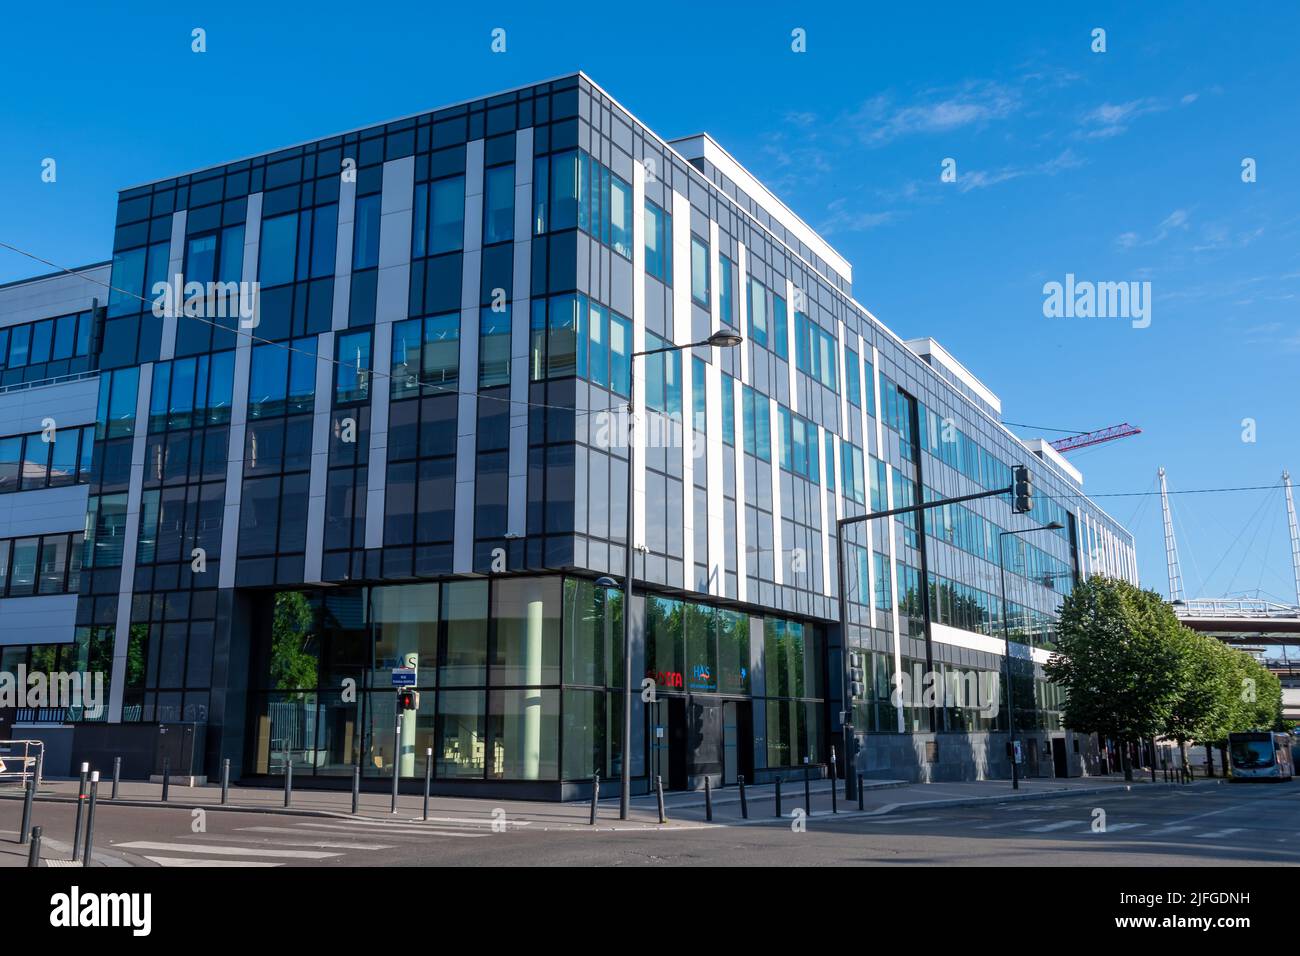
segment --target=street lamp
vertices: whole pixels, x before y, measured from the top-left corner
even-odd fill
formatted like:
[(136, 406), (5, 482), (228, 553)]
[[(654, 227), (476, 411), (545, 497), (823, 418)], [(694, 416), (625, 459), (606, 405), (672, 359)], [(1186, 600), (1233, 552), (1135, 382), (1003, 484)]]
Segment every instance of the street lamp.
[(1011, 660), (1006, 591), (1006, 586), (1003, 538), (1009, 535), (1019, 535), (1048, 530), (1059, 530), (1064, 527), (1061, 523), (1053, 521), (1045, 525), (1014, 531), (1004, 531), (999, 533), (998, 538), (999, 565), (1001, 588), (1001, 614), (1004, 637), (1004, 667), (1012, 773), (1012, 781), (1013, 789), (1019, 789), (1019, 775), (1015, 752), (1016, 738), (1016, 727), (1011, 675)]
[(633, 352), (629, 360), (628, 431), (628, 457), (627, 520), (623, 606), (624, 709), (622, 722), (620, 800), (620, 819), (627, 820), (629, 815), (631, 730), (632, 720), (632, 611), (634, 527), (635, 447), (633, 424), (635, 400), (635, 367), (637, 358), (656, 354), (688, 350), (697, 347), (732, 348), (744, 342), (742, 336), (732, 330), (718, 330), (703, 341)]

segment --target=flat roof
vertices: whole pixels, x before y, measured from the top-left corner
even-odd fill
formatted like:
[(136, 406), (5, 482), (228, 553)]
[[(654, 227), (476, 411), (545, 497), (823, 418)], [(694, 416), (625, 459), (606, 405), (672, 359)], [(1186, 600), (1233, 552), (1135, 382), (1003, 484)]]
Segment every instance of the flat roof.
[(712, 137), (705, 132), (694, 135), (671, 140), (669, 144), (688, 159), (701, 158), (712, 164), (755, 201), (788, 231), (812, 250), (848, 283), (852, 282), (852, 265), (801, 218), (765, 186)]

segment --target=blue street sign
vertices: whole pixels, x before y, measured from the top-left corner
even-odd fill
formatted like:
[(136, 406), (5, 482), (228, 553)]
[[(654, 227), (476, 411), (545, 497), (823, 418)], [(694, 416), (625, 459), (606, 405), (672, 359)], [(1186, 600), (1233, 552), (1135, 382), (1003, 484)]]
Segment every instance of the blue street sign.
[(398, 687), (413, 686), (416, 682), (416, 670), (405, 668), (394, 668), (391, 672), (393, 687)]

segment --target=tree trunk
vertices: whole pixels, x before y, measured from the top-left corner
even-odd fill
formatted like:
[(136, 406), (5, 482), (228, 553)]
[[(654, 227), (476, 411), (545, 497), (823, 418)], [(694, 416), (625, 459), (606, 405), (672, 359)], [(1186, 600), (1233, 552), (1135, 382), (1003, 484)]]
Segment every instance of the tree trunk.
[(1186, 740), (1180, 738), (1178, 741), (1180, 760), (1180, 769), (1179, 767), (1180, 776), (1185, 775), (1187, 767), (1189, 766), (1189, 757)]
[(1207, 743), (1205, 744), (1207, 771), (1208, 777), (1214, 777), (1215, 773), (1213, 751), (1211, 745)]
[(1129, 743), (1126, 739), (1120, 742), (1120, 760), (1126, 782), (1132, 782), (1133, 778), (1133, 773), (1130, 761), (1129, 748)]

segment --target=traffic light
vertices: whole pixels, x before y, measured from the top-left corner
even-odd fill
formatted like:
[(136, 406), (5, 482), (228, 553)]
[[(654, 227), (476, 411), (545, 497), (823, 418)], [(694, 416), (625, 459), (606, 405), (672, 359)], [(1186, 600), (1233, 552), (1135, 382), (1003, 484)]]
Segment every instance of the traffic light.
[(404, 688), (398, 691), (398, 709), (403, 711), (408, 710), (418, 710), (419, 706), (419, 692), (409, 688)]
[(850, 698), (862, 698), (864, 694), (864, 672), (862, 668), (862, 656), (857, 652), (850, 652), (849, 659), (850, 668), (849, 673), (850, 687)]
[(1032, 484), (1028, 466), (1018, 465), (1013, 468), (1013, 512), (1018, 513), (1029, 513), (1032, 509)]

